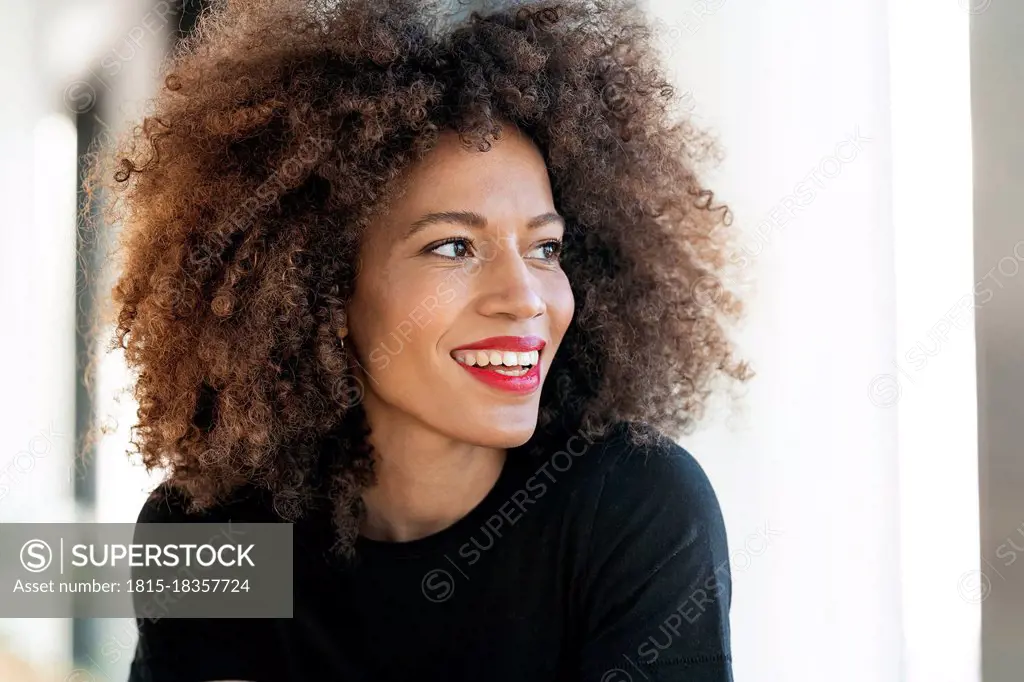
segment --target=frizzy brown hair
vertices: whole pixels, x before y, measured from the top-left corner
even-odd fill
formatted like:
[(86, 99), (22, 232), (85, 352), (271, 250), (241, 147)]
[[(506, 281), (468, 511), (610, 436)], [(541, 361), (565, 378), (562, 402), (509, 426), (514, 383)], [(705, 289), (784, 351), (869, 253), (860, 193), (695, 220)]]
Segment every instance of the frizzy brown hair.
[(440, 5), (416, 0), (232, 0), (216, 5), (168, 59), (149, 115), (98, 158), (88, 184), (110, 190), (105, 219), (120, 226), (123, 269), (113, 290), (115, 341), (139, 376), (133, 391), (139, 406), (132, 439), (147, 467), (167, 466), (171, 484), (187, 493), (192, 510), (204, 510), (246, 486), (270, 495), (275, 513), (292, 521), (326, 499), (333, 505), (338, 549), (350, 555), (362, 511), (360, 493), (375, 479), (349, 351), (337, 337), (353, 287), (361, 234), (377, 211), (386, 210), (401, 172), (432, 148), (442, 130), (455, 129), (465, 144), (485, 152), (504, 125), (513, 125), (534, 139), (548, 166), (556, 207), (567, 221), (562, 260), (576, 299), (575, 315), (544, 384), (537, 431), (523, 449), (536, 454), (570, 430), (602, 433), (618, 421), (641, 425), (633, 437), (687, 430), (700, 416), (717, 377), (746, 380), (752, 373), (735, 358), (722, 323), (740, 315), (739, 299), (722, 284), (731, 218), (695, 174), (715, 146), (709, 136), (674, 116), (675, 93), (658, 64), (651, 27), (633, 2), (582, 0), (532, 3), (447, 24)]

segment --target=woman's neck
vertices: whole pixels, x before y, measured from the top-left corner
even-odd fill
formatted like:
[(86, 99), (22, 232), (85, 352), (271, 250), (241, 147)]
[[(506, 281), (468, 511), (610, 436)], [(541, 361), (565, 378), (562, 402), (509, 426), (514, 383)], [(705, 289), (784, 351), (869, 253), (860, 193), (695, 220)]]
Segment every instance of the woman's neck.
[(371, 430), (369, 439), (374, 451), (376, 484), (362, 494), (366, 510), (359, 533), (372, 540), (406, 542), (436, 533), (458, 521), (482, 501), (495, 484), (504, 466), (507, 451), (460, 442), (433, 430), (423, 423), (386, 409), (365, 411)]

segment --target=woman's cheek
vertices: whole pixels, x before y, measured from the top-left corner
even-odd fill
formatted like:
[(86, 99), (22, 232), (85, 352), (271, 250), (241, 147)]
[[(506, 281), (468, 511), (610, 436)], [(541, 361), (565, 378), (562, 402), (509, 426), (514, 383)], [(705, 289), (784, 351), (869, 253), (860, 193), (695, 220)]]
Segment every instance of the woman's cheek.
[(558, 270), (559, 276), (552, 303), (549, 308), (553, 323), (552, 333), (560, 339), (570, 325), (574, 312), (575, 302), (570, 283), (568, 277), (564, 271)]
[(450, 286), (448, 279), (445, 279), (438, 287), (437, 294), (441, 305), (448, 305), (454, 300), (456, 296), (455, 288)]

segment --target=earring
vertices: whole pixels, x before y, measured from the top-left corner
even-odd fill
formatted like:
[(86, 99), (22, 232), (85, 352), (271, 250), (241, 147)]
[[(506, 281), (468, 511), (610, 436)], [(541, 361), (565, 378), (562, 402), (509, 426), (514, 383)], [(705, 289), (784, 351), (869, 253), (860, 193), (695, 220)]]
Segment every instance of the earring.
[(345, 343), (344, 342), (344, 337), (347, 335), (348, 331), (347, 327), (340, 327), (337, 332), (340, 340), (341, 348), (344, 348)]

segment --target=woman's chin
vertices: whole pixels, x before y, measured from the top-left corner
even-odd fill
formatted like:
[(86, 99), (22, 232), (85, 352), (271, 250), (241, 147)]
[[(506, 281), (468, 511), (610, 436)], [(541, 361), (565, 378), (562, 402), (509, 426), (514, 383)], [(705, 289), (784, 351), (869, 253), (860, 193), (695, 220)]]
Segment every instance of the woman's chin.
[(460, 424), (456, 433), (459, 440), (493, 448), (508, 448), (517, 447), (527, 442), (535, 432), (537, 423), (537, 412), (535, 408), (530, 413), (523, 416), (504, 414), (493, 419), (468, 419)]

